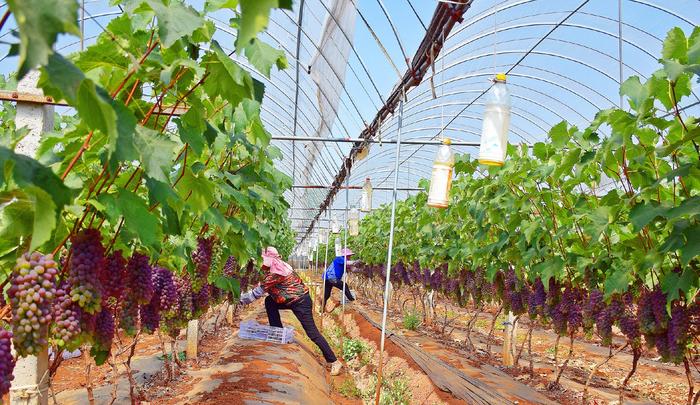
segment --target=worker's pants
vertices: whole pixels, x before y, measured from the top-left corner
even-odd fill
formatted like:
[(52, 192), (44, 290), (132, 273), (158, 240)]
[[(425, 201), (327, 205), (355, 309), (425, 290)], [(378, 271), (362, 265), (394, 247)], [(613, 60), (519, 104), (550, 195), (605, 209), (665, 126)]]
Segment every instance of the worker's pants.
[(286, 309), (291, 310), (299, 321), (310, 340), (314, 342), (320, 349), (326, 361), (330, 363), (335, 362), (337, 358), (326, 340), (316, 326), (313, 317), (313, 308), (312, 301), (308, 293), (301, 298), (290, 304), (278, 304), (268, 295), (265, 300), (265, 306), (270, 326), (283, 327), (280, 316), (279, 309)]
[(342, 291), (345, 290), (345, 296), (348, 301), (354, 301), (355, 298), (350, 289), (349, 285), (345, 284), (345, 289), (343, 285), (344, 282), (339, 280), (326, 280), (325, 284), (323, 306), (324, 309), (328, 299), (330, 298), (333, 287), (337, 288)]

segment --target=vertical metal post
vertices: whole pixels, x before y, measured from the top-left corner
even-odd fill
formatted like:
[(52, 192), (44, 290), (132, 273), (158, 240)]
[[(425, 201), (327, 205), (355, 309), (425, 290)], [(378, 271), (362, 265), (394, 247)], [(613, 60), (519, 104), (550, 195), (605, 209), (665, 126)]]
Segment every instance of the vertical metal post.
[(399, 178), (400, 149), (401, 143), (402, 121), (404, 99), (402, 98), (399, 105), (397, 136), (394, 173), (394, 183), (392, 197), (392, 204), (390, 226), (389, 242), (387, 256), (386, 273), (384, 297), (380, 343), (379, 361), (377, 377), (377, 382), (375, 400), (375, 405), (379, 405), (382, 381), (383, 357), (387, 317), (389, 288), (390, 288), (390, 276), (392, 260), (395, 222), (395, 218), (397, 194), (397, 189)]
[[(344, 238), (344, 250), (347, 249), (347, 241), (349, 222), (348, 224), (349, 216), (349, 187), (350, 169), (348, 166), (348, 172), (346, 178), (346, 200), (345, 215)], [(343, 276), (341, 279), (343, 284), (342, 299), (342, 316), (345, 312), (346, 296), (347, 269), (347, 257), (343, 255), (344, 259), (343, 263)]]
[[(305, 0), (301, 0), (297, 25), (298, 25), (296, 43), (296, 51), (295, 58), (296, 62), (295, 77), (295, 95), (293, 121), (293, 130), (292, 132), (293, 136), (297, 136), (298, 117), (299, 85), (300, 67), (301, 69), (299, 58), (300, 58), (301, 36), (303, 23), (303, 19)], [(292, 157), (293, 163), (292, 180), (292, 184), (295, 184), (296, 180), (296, 149), (295, 142), (293, 139), (292, 144)], [(293, 196), (292, 199), (292, 206), (295, 206), (296, 191), (292, 189)]]
[[(619, 82), (622, 86), (623, 78), (623, 49), (622, 28), (623, 30), (622, 21), (622, 0), (618, 0), (618, 51), (619, 73)], [(622, 109), (623, 107), (623, 96), (624, 95), (620, 94), (619, 104), (619, 108)]]
[(81, 32), (80, 43), (80, 47), (81, 51), (84, 50), (85, 27), (85, 0), (82, 0), (81, 5), (81, 23), (80, 28)]
[[(323, 270), (321, 273), (322, 281), (322, 289), (320, 301), (321, 302), (319, 315), (320, 314), (322, 315), (325, 310), (325, 294), (326, 278), (325, 271), (328, 266), (327, 261), (328, 253), (328, 249), (330, 242), (330, 209), (327, 213), (328, 228), (327, 233)], [(322, 324), (322, 317), (321, 319), (321, 326)]]

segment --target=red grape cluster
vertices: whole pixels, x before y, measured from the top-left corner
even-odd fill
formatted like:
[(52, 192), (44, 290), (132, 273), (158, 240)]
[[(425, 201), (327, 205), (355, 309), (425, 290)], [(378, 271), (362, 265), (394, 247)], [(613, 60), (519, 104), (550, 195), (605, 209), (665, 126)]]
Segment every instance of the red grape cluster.
[(20, 356), (25, 356), (37, 353), (47, 345), (48, 327), (52, 319), (52, 303), (55, 297), (55, 280), (58, 272), (57, 265), (52, 256), (35, 252), (31, 254), (26, 253), (17, 259), (17, 263), (12, 272), (8, 294), (12, 309), (12, 325), (15, 349)]
[(128, 299), (132, 300), (141, 305), (145, 305), (149, 303), (153, 295), (152, 269), (150, 265), (148, 256), (140, 253), (134, 252), (128, 262), (126, 267), (127, 271), (127, 279), (130, 292)]
[(100, 280), (102, 284), (104, 296), (103, 298), (112, 306), (113, 306), (120, 300), (125, 287), (126, 275), (126, 267), (127, 261), (123, 256), (121, 251), (119, 249), (107, 257), (105, 269), (100, 275)]
[(164, 267), (156, 267), (153, 272), (153, 279), (154, 293), (151, 302), (156, 302), (160, 312), (163, 312), (165, 316), (173, 315), (177, 313), (179, 307), (177, 287), (176, 287), (172, 272)]
[(76, 303), (72, 301), (70, 293), (70, 286), (67, 282), (63, 282), (56, 290), (56, 297), (53, 303), (53, 322), (51, 326), (52, 340), (58, 347), (64, 347), (71, 351), (80, 345), (78, 337), (81, 332), (81, 316), (82, 310)]
[(192, 283), (192, 287), (195, 292), (197, 292), (207, 283), (212, 261), (212, 253), (214, 242), (214, 238), (203, 238), (201, 237), (197, 239), (197, 247), (192, 254), (192, 260), (195, 266), (195, 277)]
[(193, 301), (193, 294), (191, 284), (188, 276), (186, 274), (185, 276), (176, 278), (175, 283), (177, 291), (179, 308), (180, 317), (183, 319), (192, 319), (194, 314)]
[(119, 325), (125, 332), (127, 335), (132, 336), (136, 333), (138, 327), (139, 315), (139, 304), (135, 300), (131, 299), (126, 299), (122, 301), (120, 314)]
[(533, 284), (532, 291), (529, 295), (528, 300), (528, 312), (531, 318), (532, 319), (536, 319), (539, 315), (541, 318), (544, 314), (544, 310), (546, 302), (547, 296), (544, 286), (541, 279), (537, 278)]
[(146, 305), (141, 305), (139, 311), (141, 323), (142, 330), (148, 333), (153, 333), (158, 327), (160, 323), (160, 314), (158, 309), (154, 302), (152, 302)]
[(77, 302), (80, 307), (86, 312), (92, 314), (96, 313), (101, 309), (102, 293), (101, 285), (98, 276), (103, 273), (106, 264), (105, 257), (105, 250), (101, 243), (101, 235), (99, 231), (95, 229), (86, 229), (71, 237), (71, 245), (68, 264), (68, 279), (71, 286), (70, 293), (73, 301)]
[(110, 351), (115, 333), (115, 324), (112, 312), (108, 308), (104, 308), (95, 316), (94, 337), (94, 342), (101, 350)]
[(11, 385), (11, 381), (14, 379), (13, 372), (15, 365), (15, 360), (11, 352), (11, 347), (12, 333), (6, 329), (0, 328), (0, 397), (2, 397), (9, 392)]
[(195, 292), (194, 293), (192, 298), (194, 311), (194, 317), (198, 317), (205, 313), (209, 307), (210, 299), (210, 285), (206, 283), (202, 285), (199, 291)]
[(229, 256), (226, 261), (223, 268), (222, 272), (224, 276), (229, 277), (236, 277), (239, 273), (240, 267), (237, 262), (237, 261), (234, 256)]

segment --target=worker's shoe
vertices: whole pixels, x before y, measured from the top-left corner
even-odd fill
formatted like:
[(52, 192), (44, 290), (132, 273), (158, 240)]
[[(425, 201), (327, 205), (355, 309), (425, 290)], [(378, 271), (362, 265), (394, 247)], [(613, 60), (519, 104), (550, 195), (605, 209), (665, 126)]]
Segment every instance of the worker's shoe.
[(331, 369), (330, 373), (332, 376), (336, 376), (340, 374), (343, 366), (340, 360), (336, 360), (335, 362), (331, 364)]

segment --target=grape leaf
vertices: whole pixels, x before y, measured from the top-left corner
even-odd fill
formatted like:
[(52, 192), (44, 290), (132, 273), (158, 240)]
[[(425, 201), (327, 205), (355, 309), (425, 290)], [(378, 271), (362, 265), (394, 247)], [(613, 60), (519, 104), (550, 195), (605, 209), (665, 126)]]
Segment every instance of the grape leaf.
[(633, 224), (635, 232), (638, 232), (651, 221), (660, 216), (665, 216), (669, 210), (669, 206), (660, 205), (653, 201), (648, 202), (641, 202), (636, 204), (630, 211), (630, 222)]
[(696, 223), (697, 224), (691, 226), (686, 229), (684, 233), (685, 237), (685, 245), (680, 248), (681, 255), (681, 259), (684, 265), (688, 265), (689, 262), (700, 254), (700, 224)]
[(33, 186), (23, 188), (32, 202), (33, 208), (33, 229), (31, 235), (31, 243), (29, 249), (33, 251), (51, 238), (51, 235), (56, 225), (56, 221), (58, 214), (54, 203), (50, 194), (38, 187)]
[(272, 66), (275, 65), (280, 71), (289, 66), (284, 51), (276, 49), (264, 42), (258, 39), (253, 39), (245, 49), (245, 55), (253, 66), (259, 71), (269, 78)]
[(105, 211), (112, 222), (117, 223), (120, 216), (124, 218), (124, 230), (147, 246), (157, 246), (160, 242), (160, 238), (162, 234), (160, 224), (157, 217), (153, 213), (149, 212), (146, 202), (135, 194), (128, 190), (120, 189), (117, 194), (109, 194), (103, 193), (98, 197), (98, 201), (105, 206)]
[(240, 283), (238, 279), (232, 277), (228, 277), (221, 275), (214, 279), (214, 284), (218, 288), (224, 291), (229, 292), (233, 295), (234, 298), (240, 298)]
[(235, 10), (238, 6), (238, 0), (207, 0), (205, 3), (205, 11), (210, 12), (218, 10), (223, 8), (227, 8)]
[(684, 31), (679, 27), (675, 27), (668, 32), (663, 44), (662, 55), (663, 59), (674, 59), (682, 63), (686, 63), (687, 61), (688, 43)]
[(209, 75), (203, 86), (208, 95), (213, 98), (220, 96), (224, 99), (230, 102), (231, 106), (236, 106), (243, 98), (252, 98), (254, 94), (253, 82), (251, 76), (225, 53), (215, 40), (211, 47), (212, 51), (207, 53), (203, 59), (202, 63), (206, 66), (206, 70)]
[(136, 129), (134, 140), (134, 147), (139, 151), (140, 161), (145, 171), (149, 177), (162, 182), (168, 182), (168, 174), (172, 167), (172, 163), (176, 156), (176, 151), (177, 143), (166, 138), (156, 131), (139, 125)]
[(269, 20), (270, 10), (273, 8), (282, 8), (292, 10), (292, 0), (240, 0), (240, 7), (241, 11), (240, 16), (238, 36), (236, 40), (236, 51), (239, 52), (248, 45), (253, 38), (261, 31), (267, 27)]
[(159, 36), (163, 45), (167, 48), (171, 47), (176, 41), (185, 36), (191, 34), (200, 27), (204, 25), (204, 20), (193, 8), (178, 1), (171, 1), (167, 6), (160, 0), (147, 0), (147, 3), (154, 12), (158, 20)]
[(47, 64), (49, 57), (53, 52), (52, 48), (59, 34), (66, 33), (81, 36), (77, 21), (78, 2), (74, 0), (8, 0), (8, 5), (17, 23), (20, 37), (18, 79), (20, 79), (33, 68)]
[(72, 194), (70, 190), (51, 169), (44, 166), (37, 161), (26, 156), (17, 154), (13, 151), (0, 146), (0, 186), (4, 184), (8, 179), (5, 177), (10, 173), (15, 183), (21, 188), (33, 186), (37, 186), (53, 197), (52, 198), (57, 210), (61, 210), (66, 205), (70, 203), (72, 199)]
[(605, 295), (608, 296), (614, 293), (620, 293), (626, 291), (629, 284), (631, 275), (628, 269), (623, 268), (619, 268), (606, 278), (604, 286), (605, 288)]
[(693, 31), (691, 35), (688, 39), (688, 50), (687, 54), (688, 60), (688, 64), (695, 65), (700, 63), (700, 27), (696, 26)]

